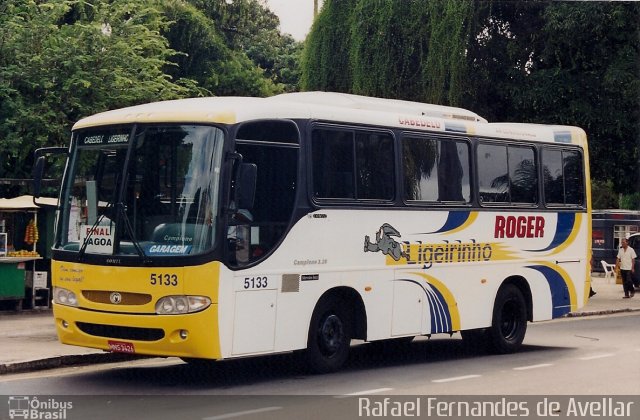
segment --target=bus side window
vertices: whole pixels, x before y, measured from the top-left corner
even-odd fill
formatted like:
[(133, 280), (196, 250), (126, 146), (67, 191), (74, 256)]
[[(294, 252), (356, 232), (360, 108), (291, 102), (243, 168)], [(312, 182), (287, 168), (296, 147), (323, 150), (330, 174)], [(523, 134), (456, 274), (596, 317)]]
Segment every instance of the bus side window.
[(393, 137), (388, 133), (341, 129), (318, 128), (313, 131), (312, 140), (313, 166), (313, 193), (315, 198), (322, 199), (383, 200), (392, 200), (395, 194), (394, 187), (395, 183), (394, 154)]
[(581, 206), (584, 202), (584, 182), (582, 170), (583, 164), (581, 155), (578, 151), (556, 148), (544, 147), (542, 151), (542, 161), (544, 185), (544, 193), (545, 201), (548, 205), (557, 206)]

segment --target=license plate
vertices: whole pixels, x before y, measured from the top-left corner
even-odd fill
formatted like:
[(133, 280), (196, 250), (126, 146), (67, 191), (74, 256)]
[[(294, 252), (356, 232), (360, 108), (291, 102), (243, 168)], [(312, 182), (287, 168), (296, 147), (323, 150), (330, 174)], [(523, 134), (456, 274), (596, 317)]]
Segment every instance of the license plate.
[(135, 353), (135, 349), (133, 343), (120, 341), (110, 341), (112, 340), (108, 341), (109, 350), (113, 352), (122, 353)]

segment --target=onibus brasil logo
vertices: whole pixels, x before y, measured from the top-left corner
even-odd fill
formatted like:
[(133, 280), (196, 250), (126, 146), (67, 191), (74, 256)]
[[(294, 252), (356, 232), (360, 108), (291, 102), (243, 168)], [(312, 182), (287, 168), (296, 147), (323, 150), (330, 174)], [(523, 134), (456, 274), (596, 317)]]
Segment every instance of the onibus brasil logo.
[(62, 420), (66, 419), (69, 412), (73, 407), (73, 403), (69, 401), (61, 401), (54, 398), (47, 398), (42, 400), (37, 397), (21, 396), (8, 396), (9, 419), (23, 419)]

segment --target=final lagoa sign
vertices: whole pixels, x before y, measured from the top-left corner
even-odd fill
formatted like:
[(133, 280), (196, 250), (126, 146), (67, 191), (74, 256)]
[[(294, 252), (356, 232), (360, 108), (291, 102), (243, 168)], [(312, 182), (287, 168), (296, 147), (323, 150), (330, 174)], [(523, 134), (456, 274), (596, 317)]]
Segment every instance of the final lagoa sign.
[(93, 226), (87, 225), (81, 225), (80, 238), (83, 247), (86, 242), (86, 252), (96, 254), (113, 254), (114, 244), (114, 231), (110, 225)]

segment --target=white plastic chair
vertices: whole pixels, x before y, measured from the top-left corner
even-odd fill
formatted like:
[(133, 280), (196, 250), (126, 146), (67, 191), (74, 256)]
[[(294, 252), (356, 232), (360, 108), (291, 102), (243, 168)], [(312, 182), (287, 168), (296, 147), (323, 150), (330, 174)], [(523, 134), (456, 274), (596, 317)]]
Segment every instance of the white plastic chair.
[(601, 263), (603, 267), (605, 274), (605, 279), (609, 279), (615, 280), (615, 264), (610, 264), (603, 260), (601, 260)]

